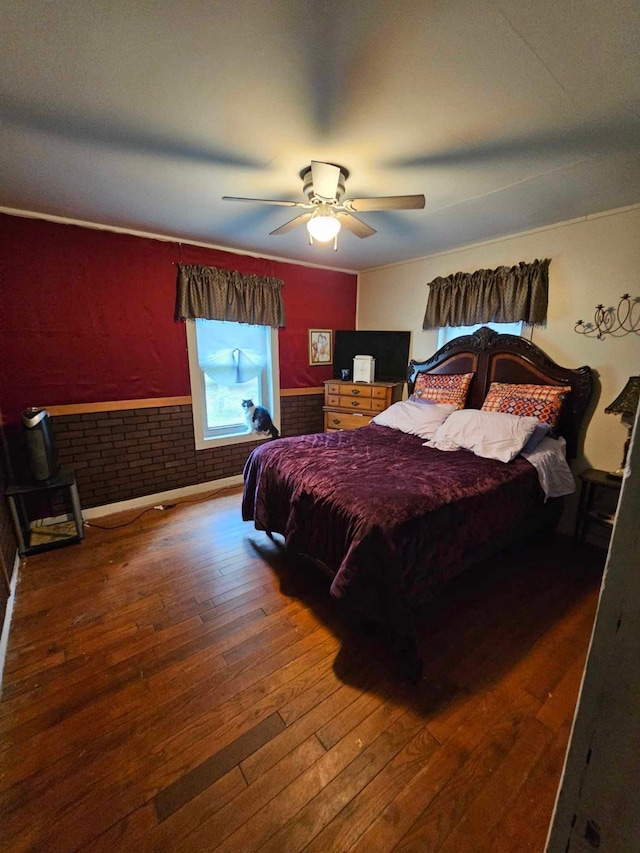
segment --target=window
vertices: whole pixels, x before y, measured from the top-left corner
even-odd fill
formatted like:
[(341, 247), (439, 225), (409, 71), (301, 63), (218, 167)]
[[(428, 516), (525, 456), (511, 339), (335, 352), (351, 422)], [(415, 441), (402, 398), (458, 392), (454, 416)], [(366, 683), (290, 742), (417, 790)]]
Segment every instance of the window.
[(199, 319), (187, 322), (187, 333), (196, 449), (255, 440), (257, 435), (250, 433), (241, 404), (243, 399), (250, 399), (256, 404), (268, 408), (275, 423), (279, 427), (278, 337), (277, 328), (214, 320)]
[(524, 323), (521, 320), (513, 323), (480, 323), (472, 326), (446, 327), (440, 328), (438, 332), (438, 349), (451, 340), (458, 337), (471, 334), (483, 326), (487, 326), (500, 334), (509, 334), (521, 336)]

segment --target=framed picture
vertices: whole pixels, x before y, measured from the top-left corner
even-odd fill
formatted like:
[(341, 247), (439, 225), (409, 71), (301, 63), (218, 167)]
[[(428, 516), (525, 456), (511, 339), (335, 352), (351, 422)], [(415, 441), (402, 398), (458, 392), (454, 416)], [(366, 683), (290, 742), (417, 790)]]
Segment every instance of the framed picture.
[(332, 347), (332, 331), (324, 329), (309, 329), (309, 365), (331, 365), (333, 356)]

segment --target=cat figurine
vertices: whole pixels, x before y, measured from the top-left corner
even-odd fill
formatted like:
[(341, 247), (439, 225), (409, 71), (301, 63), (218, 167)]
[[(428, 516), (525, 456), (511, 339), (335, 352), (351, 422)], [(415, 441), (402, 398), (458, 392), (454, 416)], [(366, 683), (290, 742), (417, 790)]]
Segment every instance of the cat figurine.
[(269, 412), (265, 407), (258, 405), (256, 406), (250, 398), (242, 401), (241, 405), (248, 425), (251, 432), (262, 434), (269, 434), (272, 439), (277, 439), (280, 433), (273, 423)]

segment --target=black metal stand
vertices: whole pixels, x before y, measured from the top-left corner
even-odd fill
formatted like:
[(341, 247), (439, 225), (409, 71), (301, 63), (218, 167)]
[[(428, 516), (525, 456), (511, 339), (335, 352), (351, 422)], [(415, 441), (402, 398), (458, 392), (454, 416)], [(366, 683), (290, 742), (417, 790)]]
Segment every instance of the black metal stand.
[[(84, 538), (84, 532), (82, 516), (74, 470), (62, 469), (54, 479), (44, 482), (17, 483), (8, 486), (5, 491), (16, 533), (19, 555), (26, 556), (79, 542)], [(28, 526), (25, 531), (20, 515), (28, 521), (28, 515), (24, 502), (25, 496), (60, 489), (68, 491), (71, 502), (75, 527), (75, 534), (64, 535), (53, 541), (32, 545), (31, 541), (32, 533)]]

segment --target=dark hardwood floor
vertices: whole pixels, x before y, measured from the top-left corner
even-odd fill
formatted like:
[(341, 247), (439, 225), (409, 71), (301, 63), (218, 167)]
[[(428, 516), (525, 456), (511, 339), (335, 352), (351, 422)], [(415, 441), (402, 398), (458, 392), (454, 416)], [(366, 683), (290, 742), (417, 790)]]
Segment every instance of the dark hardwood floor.
[[(288, 560), (278, 545), (240, 520), (238, 492), (147, 514), (127, 526), (108, 531), (89, 527), (85, 543), (31, 557), (21, 569), (0, 706), (2, 848), (11, 851), (292, 851), (408, 851), (462, 853), (543, 851), (595, 611), (604, 554), (560, 538), (511, 551), (460, 578), (424, 614), (419, 635), (427, 668), (418, 687), (401, 680), (381, 641), (365, 630), (329, 597), (325, 578), (309, 565)], [(134, 518), (131, 513), (99, 522), (111, 525)]]

